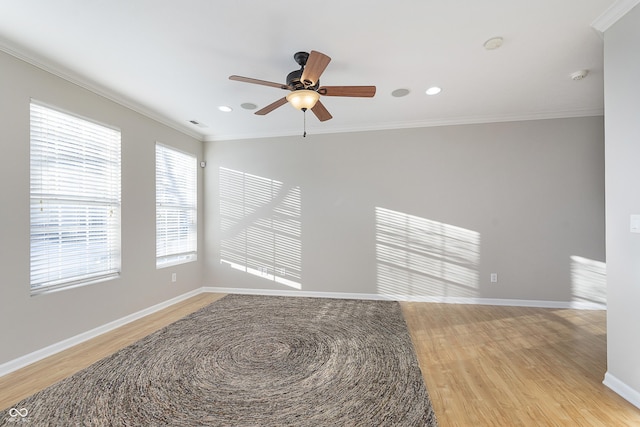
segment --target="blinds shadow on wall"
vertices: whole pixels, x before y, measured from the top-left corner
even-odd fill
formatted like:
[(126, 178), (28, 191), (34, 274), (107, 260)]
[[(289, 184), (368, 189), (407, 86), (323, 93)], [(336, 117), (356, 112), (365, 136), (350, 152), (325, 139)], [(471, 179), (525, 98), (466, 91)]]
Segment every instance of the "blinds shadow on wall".
[(238, 270), (297, 289), (301, 289), (302, 274), (301, 239), (301, 190), (299, 186), (290, 186), (275, 180), (221, 167), (219, 171), (219, 181), (221, 232), (220, 262)]

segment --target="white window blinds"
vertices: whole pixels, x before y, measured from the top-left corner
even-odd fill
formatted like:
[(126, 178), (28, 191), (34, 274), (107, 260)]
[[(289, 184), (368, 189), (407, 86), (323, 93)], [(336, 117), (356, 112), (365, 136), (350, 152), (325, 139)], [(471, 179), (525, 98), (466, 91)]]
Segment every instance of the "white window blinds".
[(197, 159), (193, 156), (157, 143), (156, 148), (156, 264), (158, 268), (196, 260), (197, 256)]
[(121, 162), (120, 146), (121, 142), (119, 131), (32, 102), (30, 113), (31, 126), (30, 153), (30, 278), (32, 294), (72, 286), (86, 284), (119, 276), (121, 259), (120, 238), (120, 184)]

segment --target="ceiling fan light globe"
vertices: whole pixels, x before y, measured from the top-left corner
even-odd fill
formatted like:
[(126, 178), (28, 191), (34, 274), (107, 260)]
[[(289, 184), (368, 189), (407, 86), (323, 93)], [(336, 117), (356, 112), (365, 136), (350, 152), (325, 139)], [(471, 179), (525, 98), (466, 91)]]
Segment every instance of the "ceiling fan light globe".
[(287, 101), (295, 108), (299, 110), (306, 109), (312, 109), (315, 105), (319, 99), (320, 95), (316, 92), (311, 90), (297, 90), (292, 92), (286, 96)]

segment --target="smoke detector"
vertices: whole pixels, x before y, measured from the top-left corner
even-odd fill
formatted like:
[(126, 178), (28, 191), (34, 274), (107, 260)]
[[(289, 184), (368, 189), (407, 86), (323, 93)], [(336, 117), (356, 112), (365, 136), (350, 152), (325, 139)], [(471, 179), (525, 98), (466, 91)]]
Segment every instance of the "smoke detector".
[(570, 75), (571, 79), (575, 81), (579, 81), (583, 79), (588, 75), (589, 71), (587, 70), (580, 70), (575, 72)]

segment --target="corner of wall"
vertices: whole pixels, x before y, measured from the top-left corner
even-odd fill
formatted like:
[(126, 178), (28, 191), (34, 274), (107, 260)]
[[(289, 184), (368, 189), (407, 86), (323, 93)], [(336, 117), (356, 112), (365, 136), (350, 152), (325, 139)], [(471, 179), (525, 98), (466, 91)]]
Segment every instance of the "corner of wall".
[(607, 372), (604, 377), (603, 384), (640, 409), (640, 392), (634, 389), (613, 375), (611, 373)]

